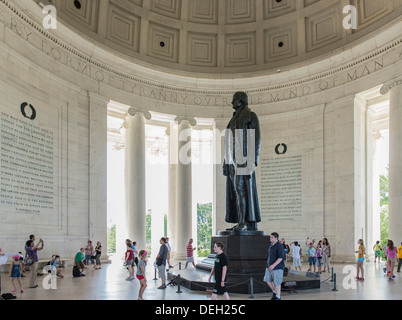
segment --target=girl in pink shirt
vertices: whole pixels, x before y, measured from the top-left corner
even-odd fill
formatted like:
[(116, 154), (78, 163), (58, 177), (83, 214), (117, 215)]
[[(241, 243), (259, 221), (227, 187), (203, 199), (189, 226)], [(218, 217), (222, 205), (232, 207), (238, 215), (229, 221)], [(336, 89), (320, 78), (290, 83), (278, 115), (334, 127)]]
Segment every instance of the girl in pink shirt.
[(386, 246), (387, 252), (387, 268), (388, 272), (387, 273), (389, 280), (393, 280), (395, 277), (394, 273), (394, 269), (397, 258), (397, 249), (392, 240), (388, 240), (387, 247)]

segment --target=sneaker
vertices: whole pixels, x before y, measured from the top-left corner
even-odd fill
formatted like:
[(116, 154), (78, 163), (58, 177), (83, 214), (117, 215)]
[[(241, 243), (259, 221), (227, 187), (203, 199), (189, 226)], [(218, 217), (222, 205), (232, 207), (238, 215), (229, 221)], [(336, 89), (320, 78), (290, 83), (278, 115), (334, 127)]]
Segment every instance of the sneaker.
[(33, 285), (35, 286), (29, 287), (32, 288), (38, 288), (38, 285)]
[(21, 289), (20, 293), (24, 293), (24, 290)]
[(271, 300), (276, 300), (276, 295), (277, 294), (273, 293)]
[(158, 289), (166, 289), (166, 285), (161, 285), (163, 286), (158, 287)]
[(282, 299), (280, 298), (278, 298), (275, 294), (275, 297), (271, 300), (277, 300), (278, 301)]

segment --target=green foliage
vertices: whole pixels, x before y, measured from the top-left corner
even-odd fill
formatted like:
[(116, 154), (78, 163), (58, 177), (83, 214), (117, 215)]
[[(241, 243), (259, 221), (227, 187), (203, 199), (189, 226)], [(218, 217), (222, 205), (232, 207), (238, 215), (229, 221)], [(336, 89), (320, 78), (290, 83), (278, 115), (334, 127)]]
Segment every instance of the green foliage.
[(212, 202), (207, 204), (197, 204), (197, 243), (197, 252), (199, 257), (207, 257), (211, 252), (212, 223)]
[(167, 237), (168, 230), (167, 232), (168, 227), (167, 214), (164, 214), (164, 237)]
[(148, 257), (152, 256), (151, 255), (151, 228), (152, 214), (152, 210), (150, 209), (148, 209), (148, 211), (146, 215), (146, 250), (148, 253)]
[(388, 206), (389, 200), (389, 167), (387, 167), (387, 174), (385, 175), (380, 175), (380, 206)]
[(381, 244), (383, 248), (387, 245), (388, 237), (389, 233), (388, 232), (389, 228), (388, 217), (389, 191), (389, 167), (387, 167), (387, 174), (385, 175), (380, 175), (380, 203), (381, 207), (380, 220)]
[(116, 253), (116, 225), (113, 225), (110, 229), (108, 233), (108, 239), (107, 248), (108, 252), (112, 253)]

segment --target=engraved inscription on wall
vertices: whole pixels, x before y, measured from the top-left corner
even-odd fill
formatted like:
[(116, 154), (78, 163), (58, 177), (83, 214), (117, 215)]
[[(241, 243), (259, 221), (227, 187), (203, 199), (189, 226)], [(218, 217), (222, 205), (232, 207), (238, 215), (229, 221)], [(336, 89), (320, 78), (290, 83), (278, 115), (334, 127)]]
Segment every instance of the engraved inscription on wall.
[(268, 221), (283, 221), (300, 220), (303, 214), (302, 207), (302, 156), (293, 156), (291, 157), (280, 157), (269, 159), (262, 159), (261, 166), (261, 212), (263, 220)]
[(48, 129), (42, 128), (36, 125), (31, 121), (23, 119), (1, 112), (0, 117), (0, 125), (1, 129), (0, 138), (0, 204), (2, 208), (10, 212), (33, 214), (39, 214), (53, 212), (55, 208), (54, 162), (54, 132)]

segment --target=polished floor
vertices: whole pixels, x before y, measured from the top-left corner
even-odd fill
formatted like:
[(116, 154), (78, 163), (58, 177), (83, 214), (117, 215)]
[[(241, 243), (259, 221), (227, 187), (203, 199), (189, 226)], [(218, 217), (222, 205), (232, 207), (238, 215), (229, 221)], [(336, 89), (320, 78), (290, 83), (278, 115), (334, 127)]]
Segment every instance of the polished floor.
[[(114, 256), (112, 263), (103, 265), (101, 270), (96, 270), (90, 265), (86, 271), (86, 277), (73, 278), (71, 272), (72, 267), (67, 267), (64, 271), (65, 279), (57, 279), (57, 289), (45, 289), (44, 280), (46, 276), (38, 277), (38, 283), (39, 287), (35, 289), (28, 288), (28, 271), (23, 279), (24, 293), (16, 293), (17, 299), (22, 300), (138, 300), (139, 283), (137, 279), (130, 282), (126, 281), (127, 272), (123, 265), (123, 261)], [(396, 278), (390, 282), (383, 272), (384, 263), (365, 262), (365, 282), (355, 280), (355, 265), (333, 264), (336, 275), (336, 291), (328, 273), (321, 274), (321, 289), (299, 291), (294, 293), (283, 292), (281, 300), (402, 300), (402, 282), (401, 273), (396, 273)], [(205, 301), (210, 299), (211, 293), (204, 291), (193, 292), (181, 287), (182, 293), (177, 293), (177, 287), (168, 286), (166, 290), (159, 290), (160, 280), (153, 280), (155, 276), (153, 267), (150, 262), (147, 271), (148, 286), (143, 297), (147, 300), (196, 300)], [(268, 293), (256, 294), (251, 299), (250, 295), (230, 294), (231, 300), (270, 300), (272, 293)], [(12, 290), (11, 282), (6, 273), (1, 273), (2, 293), (8, 292)], [(178, 261), (171, 261), (176, 266), (174, 270), (178, 270)], [(302, 270), (307, 271), (307, 265), (303, 264)]]

